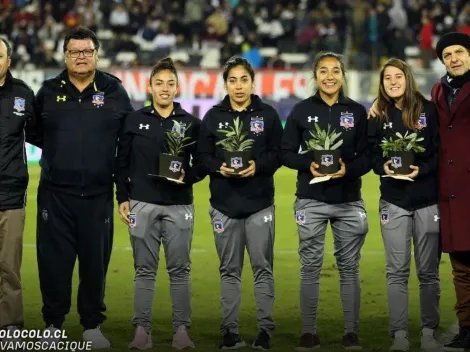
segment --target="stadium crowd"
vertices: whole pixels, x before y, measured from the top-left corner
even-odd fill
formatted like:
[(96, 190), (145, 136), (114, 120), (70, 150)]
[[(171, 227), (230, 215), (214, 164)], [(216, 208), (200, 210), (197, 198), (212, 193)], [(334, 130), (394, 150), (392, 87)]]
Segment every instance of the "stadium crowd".
[[(215, 55), (208, 48), (216, 48), (216, 59), (210, 61), (215, 68), (232, 56), (241, 53), (256, 67), (283, 68), (286, 64), (283, 53), (301, 53), (306, 60), (296, 61), (294, 66), (310, 66), (315, 55), (322, 50), (352, 53), (351, 67), (362, 70), (379, 68), (381, 57), (406, 58), (405, 50), (407, 46), (419, 46), (425, 68), (434, 56), (433, 45), (440, 36), (450, 31), (470, 32), (470, 4), (463, 0), (341, 0), (320, 1), (308, 0), (137, 0), (103, 1), (79, 0), (1, 0), (0, 5), (0, 33), (11, 41), (14, 49), (13, 64), (17, 67), (55, 68), (61, 66), (62, 46), (66, 30), (82, 25), (95, 30), (103, 43), (101, 57), (109, 60), (109, 65), (150, 66), (158, 59), (176, 51), (190, 53), (179, 63), (188, 66), (200, 67), (204, 54)], [(128, 61), (122, 61), (118, 54), (124, 52), (137, 53)]]

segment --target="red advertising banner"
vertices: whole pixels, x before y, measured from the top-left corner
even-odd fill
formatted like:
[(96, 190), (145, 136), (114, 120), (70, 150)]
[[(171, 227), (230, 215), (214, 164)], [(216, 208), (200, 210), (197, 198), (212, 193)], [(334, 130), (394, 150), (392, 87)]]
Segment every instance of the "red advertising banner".
[[(278, 101), (284, 98), (295, 97), (301, 99), (305, 98), (312, 94), (313, 90), (313, 74), (309, 71), (257, 71), (255, 79), (255, 90), (258, 95)], [(178, 73), (180, 89), (179, 98), (183, 99), (206, 98), (221, 99), (225, 96), (224, 84), (221, 71), (190, 71), (182, 70)], [(111, 73), (121, 79), (124, 86), (132, 99), (136, 101), (145, 101), (148, 91), (149, 69), (141, 70), (112, 70)]]

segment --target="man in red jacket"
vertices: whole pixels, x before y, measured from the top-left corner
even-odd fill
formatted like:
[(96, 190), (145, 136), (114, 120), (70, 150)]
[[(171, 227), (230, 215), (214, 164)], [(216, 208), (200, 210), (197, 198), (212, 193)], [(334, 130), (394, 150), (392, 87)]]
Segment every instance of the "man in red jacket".
[(470, 220), (468, 216), (468, 208), (470, 204), (470, 156), (467, 152), (470, 148), (469, 130), (470, 114), (470, 38), (467, 34), (454, 32), (444, 35), (439, 41), (436, 47), (436, 53), (445, 66), (448, 73), (433, 87), (431, 94), (432, 98), (437, 107), (440, 125), (439, 182), (439, 201), (441, 224), (442, 250), (449, 254), (453, 270), (454, 280), (457, 302), (455, 306), (459, 323), (459, 332), (452, 341), (444, 346), (444, 350), (450, 351), (470, 349)]

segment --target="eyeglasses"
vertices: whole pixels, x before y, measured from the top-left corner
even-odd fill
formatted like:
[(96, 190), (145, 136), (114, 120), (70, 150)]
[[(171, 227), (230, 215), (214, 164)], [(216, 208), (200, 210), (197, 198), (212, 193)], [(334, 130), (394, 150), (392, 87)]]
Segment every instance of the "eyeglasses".
[(77, 58), (81, 56), (79, 55), (83, 53), (84, 57), (91, 57), (94, 55), (95, 49), (88, 49), (84, 50), (69, 50), (68, 52), (70, 57), (75, 58)]

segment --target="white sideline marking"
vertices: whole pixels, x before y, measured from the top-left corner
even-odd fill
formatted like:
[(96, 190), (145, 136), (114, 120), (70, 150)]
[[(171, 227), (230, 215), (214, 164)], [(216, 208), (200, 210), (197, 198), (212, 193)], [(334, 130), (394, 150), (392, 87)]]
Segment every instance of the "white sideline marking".
[[(192, 248), (191, 251), (192, 253), (205, 254), (216, 254), (215, 247), (213, 250), (209, 250), (198, 248)], [(298, 255), (298, 251), (296, 250), (275, 250), (276, 255), (277, 254), (286, 255), (294, 255), (292, 254)], [(384, 251), (376, 250), (377, 251), (365, 250), (360, 252), (363, 255), (384, 255)], [(132, 247), (113, 246), (113, 250), (124, 251), (132, 251)], [(29, 248), (36, 248), (36, 244), (26, 243), (25, 242), (24, 247)], [(333, 251), (329, 251), (326, 253), (333, 255), (334, 253)]]

